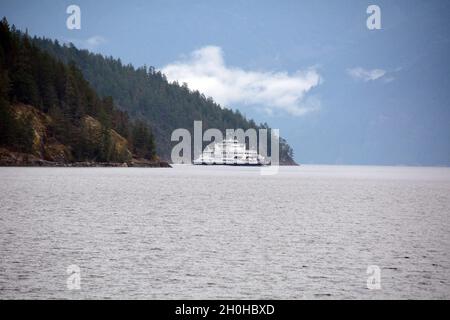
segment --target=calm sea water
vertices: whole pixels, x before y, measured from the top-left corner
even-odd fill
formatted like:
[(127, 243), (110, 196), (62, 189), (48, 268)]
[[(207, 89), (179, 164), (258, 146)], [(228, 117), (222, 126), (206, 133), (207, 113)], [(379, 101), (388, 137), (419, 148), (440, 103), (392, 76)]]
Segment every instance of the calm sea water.
[[(0, 298), (143, 298), (160, 299), (191, 298), (212, 299), (233, 298), (320, 299), (357, 299), (398, 298), (403, 299), (450, 298), (450, 168), (438, 168), (306, 166), (282, 168), (278, 175), (261, 176), (258, 168), (176, 166), (172, 169), (105, 168), (0, 168)], [(380, 269), (381, 290), (367, 289), (368, 265), (377, 265)], [(80, 266), (81, 290), (68, 290), (68, 265)]]

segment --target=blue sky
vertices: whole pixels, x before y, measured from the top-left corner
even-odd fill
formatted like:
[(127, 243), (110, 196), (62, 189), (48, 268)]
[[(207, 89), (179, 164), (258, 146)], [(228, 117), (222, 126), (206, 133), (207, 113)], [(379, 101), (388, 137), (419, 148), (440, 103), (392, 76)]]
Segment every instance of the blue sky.
[[(0, 2), (0, 14), (21, 29), (27, 28), (30, 34), (74, 42), (78, 46), (118, 58), (136, 66), (151, 65), (166, 72), (171, 80), (186, 81), (191, 88), (199, 89), (228, 107), (237, 108), (246, 115), (260, 122), (265, 121), (278, 129), (294, 148), (296, 161), (303, 163), (407, 165), (450, 165), (450, 1), (389, 0), (295, 1), (58, 1), (4, 1)], [(75, 3), (81, 7), (81, 30), (67, 30), (66, 25), (66, 7)], [(381, 30), (368, 30), (366, 9), (371, 3), (381, 7)]]

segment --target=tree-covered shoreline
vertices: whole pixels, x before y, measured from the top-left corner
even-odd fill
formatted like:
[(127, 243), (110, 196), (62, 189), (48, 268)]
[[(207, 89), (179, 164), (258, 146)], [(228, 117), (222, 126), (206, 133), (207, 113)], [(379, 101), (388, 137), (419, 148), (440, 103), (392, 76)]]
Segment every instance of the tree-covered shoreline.
[[(141, 120), (131, 120), (127, 113), (118, 109), (110, 96), (99, 97), (88, 81), (84, 77), (80, 69), (72, 62), (64, 63), (38, 47), (28, 35), (17, 30), (3, 18), (0, 25), (0, 146), (13, 152), (31, 154), (45, 161), (57, 161), (66, 163), (83, 162), (111, 162), (122, 163), (130, 162), (134, 158), (141, 158), (153, 162), (156, 158), (156, 150), (153, 134), (148, 124)], [(58, 149), (58, 159), (55, 158), (54, 148)]]

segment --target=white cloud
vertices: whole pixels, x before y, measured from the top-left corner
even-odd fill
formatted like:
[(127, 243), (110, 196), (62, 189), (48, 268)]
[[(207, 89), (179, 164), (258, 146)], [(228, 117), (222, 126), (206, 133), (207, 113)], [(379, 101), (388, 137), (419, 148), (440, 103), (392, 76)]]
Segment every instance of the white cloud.
[(381, 78), (386, 75), (387, 71), (382, 69), (373, 69), (369, 70), (359, 67), (356, 68), (348, 69), (347, 72), (351, 77), (358, 80), (362, 80), (366, 82), (369, 81), (373, 81)]
[(97, 47), (105, 43), (106, 43), (106, 39), (101, 36), (95, 35), (97, 36), (93, 36), (87, 39), (86, 42), (87, 46), (92, 47)]
[(106, 43), (108, 41), (103, 37), (98, 35), (94, 35), (86, 39), (67, 39), (67, 41), (65, 42), (72, 43), (79, 48), (83, 49), (94, 50), (98, 48), (100, 46)]
[(234, 67), (230, 67), (225, 64), (222, 48), (215, 46), (207, 46), (193, 52), (187, 57), (163, 67), (161, 71), (166, 75), (169, 81), (186, 82), (191, 90), (198, 90), (224, 106), (243, 105), (251, 105), (259, 107), (270, 114), (275, 110), (281, 110), (293, 115), (299, 116), (319, 107), (319, 100), (306, 97), (307, 93), (313, 88), (320, 84), (321, 79), (319, 74), (313, 68), (303, 71), (298, 71), (291, 75), (286, 72), (272, 72), (248, 71)]

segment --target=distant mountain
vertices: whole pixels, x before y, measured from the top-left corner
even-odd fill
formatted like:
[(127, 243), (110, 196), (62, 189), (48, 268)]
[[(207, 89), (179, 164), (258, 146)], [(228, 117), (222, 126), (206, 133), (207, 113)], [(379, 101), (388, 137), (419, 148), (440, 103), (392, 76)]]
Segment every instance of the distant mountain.
[[(157, 153), (164, 159), (169, 160), (173, 144), (170, 140), (171, 134), (176, 128), (185, 128), (193, 132), (193, 120), (203, 120), (203, 129), (216, 128), (225, 133), (225, 129), (269, 128), (267, 124), (258, 125), (252, 120), (246, 119), (240, 112), (224, 108), (197, 91), (191, 91), (186, 84), (170, 83), (166, 79), (165, 75), (151, 67), (145, 67), (135, 68), (131, 65), (123, 65), (122, 60), (91, 53), (86, 50), (80, 50), (72, 45), (61, 45), (56, 41), (34, 37), (33, 43), (59, 60), (65, 63), (74, 63), (82, 72), (84, 76), (101, 97), (112, 97), (120, 110), (127, 112), (131, 118), (143, 120), (149, 123), (153, 131), (155, 137)], [(280, 163), (290, 165), (295, 164), (292, 149), (282, 137), (280, 143)]]
[(153, 136), (149, 127), (142, 121), (131, 121), (126, 112), (117, 109), (112, 98), (100, 98), (84, 78), (80, 70), (72, 63), (66, 64), (40, 49), (31, 40), (29, 36), (10, 27), (4, 18), (0, 24), (0, 163), (8, 165), (47, 164), (67, 164), (75, 162), (116, 163), (142, 164), (146, 162), (150, 165), (158, 163)]

